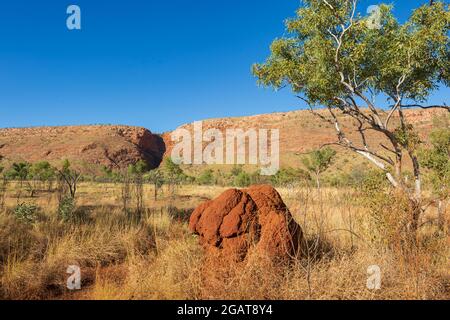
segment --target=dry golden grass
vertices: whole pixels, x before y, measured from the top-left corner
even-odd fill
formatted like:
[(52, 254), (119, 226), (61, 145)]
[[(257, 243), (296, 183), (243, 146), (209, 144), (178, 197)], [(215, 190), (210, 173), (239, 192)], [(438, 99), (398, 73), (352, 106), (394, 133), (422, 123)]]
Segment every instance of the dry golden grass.
[[(419, 245), (411, 252), (406, 253), (394, 245), (374, 240), (375, 231), (371, 227), (369, 209), (357, 202), (357, 194), (350, 190), (324, 189), (320, 195), (313, 189), (292, 187), (279, 190), (294, 216), (305, 231), (310, 250), (287, 265), (275, 264), (267, 258), (252, 252), (245, 263), (234, 265), (225, 265), (204, 257), (195, 237), (189, 233), (186, 220), (191, 208), (220, 194), (225, 188), (215, 187), (181, 186), (174, 197), (166, 189), (156, 202), (152, 199), (153, 192), (151, 186), (145, 186), (145, 204), (148, 212), (140, 218), (132, 219), (122, 211), (120, 203), (120, 184), (93, 184), (83, 183), (78, 191), (77, 206), (87, 212), (85, 217), (78, 222), (64, 223), (56, 218), (56, 199), (54, 194), (40, 193), (34, 199), (22, 197), (21, 202), (35, 203), (41, 207), (40, 217), (32, 224), (26, 224), (15, 219), (11, 211), (18, 201), (14, 198), (16, 186), (11, 185), (6, 200), (6, 208), (0, 212), (0, 299), (261, 299), (450, 299), (450, 276), (448, 267), (449, 249), (449, 234), (438, 234), (431, 222), (421, 229)], [(70, 291), (66, 287), (68, 265), (79, 265), (82, 271), (82, 291)], [(377, 291), (367, 289), (367, 267), (378, 264), (382, 271), (382, 289)], [(433, 208), (425, 216), (431, 220), (435, 215)], [(391, 244), (397, 240), (389, 238)]]

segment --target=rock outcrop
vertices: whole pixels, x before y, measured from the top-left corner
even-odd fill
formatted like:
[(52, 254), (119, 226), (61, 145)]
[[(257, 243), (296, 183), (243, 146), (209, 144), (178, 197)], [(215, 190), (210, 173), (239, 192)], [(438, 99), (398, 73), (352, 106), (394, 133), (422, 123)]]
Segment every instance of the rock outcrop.
[(200, 242), (205, 248), (207, 252), (219, 253), (224, 257), (230, 257), (235, 260), (240, 261), (244, 260), (250, 248), (258, 250), (274, 259), (281, 260), (287, 259), (297, 253), (300, 248), (303, 235), (300, 227), (295, 221), (278, 193), (273, 187), (266, 185), (261, 185), (242, 190), (232, 189), (227, 191), (214, 200), (203, 203), (193, 213), (190, 220), (190, 230), (199, 236)]
[[(325, 122), (307, 110), (299, 110), (282, 113), (275, 113), (244, 117), (215, 119), (204, 120), (202, 124), (203, 132), (212, 129), (217, 129), (225, 135), (227, 129), (241, 129), (245, 132), (251, 129), (279, 129), (280, 141), (280, 162), (282, 168), (290, 167), (299, 169), (301, 161), (299, 161), (298, 154), (309, 152), (327, 144), (333, 143), (337, 141), (336, 129), (332, 124)], [(427, 141), (433, 125), (433, 118), (449, 117), (447, 110), (432, 110), (412, 109), (403, 111), (408, 123), (412, 123), (423, 141)], [(352, 118), (338, 113), (339, 118), (348, 138), (354, 141), (356, 145), (363, 147), (357, 125)], [(374, 150), (385, 151), (380, 145), (380, 143), (388, 145), (386, 138), (370, 129), (367, 133), (367, 142)], [(171, 138), (171, 133), (164, 133), (163, 137), (167, 149), (165, 157), (169, 157), (175, 144)], [(353, 153), (340, 148), (338, 156), (341, 160), (344, 156), (348, 159), (355, 158)], [(187, 129), (193, 136), (193, 124), (187, 124), (180, 127), (180, 129)], [(196, 171), (189, 171), (193, 175), (205, 169), (207, 165), (195, 166)], [(398, 118), (394, 115), (392, 122), (392, 127), (398, 126)], [(324, 116), (329, 117), (327, 110), (317, 111)], [(361, 164), (361, 158), (357, 157), (353, 164)], [(209, 142), (204, 142), (204, 149)]]
[(153, 134), (147, 129), (138, 127), (97, 125), (92, 126), (41, 127), (27, 128), (0, 129), (0, 155), (5, 159), (11, 161), (26, 161), (30, 162), (47, 161), (56, 165), (64, 159), (68, 159), (73, 163), (80, 164), (82, 168), (90, 165), (105, 166), (112, 169), (122, 169), (140, 160), (146, 161), (152, 169), (158, 167), (165, 151), (165, 144), (161, 137)]
[[(109, 125), (47, 127), (0, 129), (0, 161), (27, 161), (31, 162), (48, 161), (56, 166), (64, 159), (69, 159), (73, 163), (103, 166), (113, 169), (121, 169), (142, 159), (146, 161), (153, 168), (160, 164), (163, 156), (169, 157), (175, 144), (169, 131), (161, 136), (153, 134), (145, 128)], [(269, 114), (236, 118), (212, 119), (203, 121), (203, 131), (210, 129), (219, 129), (223, 134), (228, 129), (241, 129), (245, 131), (252, 129), (280, 129), (280, 159), (282, 168), (290, 167), (299, 168), (298, 154), (314, 150), (325, 144), (337, 141), (334, 127), (305, 110), (290, 112)], [(422, 139), (426, 142), (433, 125), (433, 118), (448, 117), (448, 112), (444, 110), (428, 110), (414, 109), (405, 111), (405, 115), (409, 123), (413, 124)], [(351, 118), (339, 116), (343, 127), (348, 133), (348, 137), (356, 142), (360, 140), (360, 134), (356, 129)], [(383, 137), (372, 131), (368, 131), (366, 142), (376, 150), (381, 150), (380, 144), (385, 141)], [(196, 166), (186, 167), (186, 172), (194, 176), (207, 168), (207, 164)], [(340, 149), (339, 158), (353, 159), (355, 155), (347, 156), (346, 151)], [(192, 131), (192, 123), (180, 127)], [(336, 161), (337, 165), (342, 166), (343, 164)], [(397, 121), (394, 116), (393, 125)], [(359, 163), (361, 158), (356, 158)], [(203, 148), (207, 145), (205, 141)]]

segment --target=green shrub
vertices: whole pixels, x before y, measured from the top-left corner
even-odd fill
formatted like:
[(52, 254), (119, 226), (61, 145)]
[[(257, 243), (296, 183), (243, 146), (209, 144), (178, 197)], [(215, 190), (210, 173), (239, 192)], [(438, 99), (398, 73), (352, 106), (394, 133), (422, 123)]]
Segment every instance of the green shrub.
[(236, 177), (243, 172), (244, 172), (243, 167), (242, 169), (242, 165), (238, 166), (234, 166), (231, 171), (231, 175), (234, 177)]
[(235, 177), (234, 181), (234, 185), (237, 187), (247, 187), (251, 185), (251, 178), (249, 174), (245, 172), (241, 172)]
[(39, 181), (48, 181), (54, 178), (56, 174), (56, 169), (50, 165), (50, 163), (46, 161), (40, 161), (42, 162), (38, 162), (31, 165), (29, 175), (32, 178)]
[(375, 196), (380, 194), (384, 191), (387, 191), (389, 184), (386, 180), (384, 171), (379, 170), (370, 170), (364, 178), (362, 186), (362, 191), (367, 195), (369, 199), (374, 200)]
[(272, 184), (276, 185), (277, 186), (284, 186), (289, 185), (294, 183), (298, 183), (306, 180), (310, 180), (310, 177), (308, 173), (303, 170), (299, 169), (288, 168), (286, 169), (282, 169), (278, 171), (276, 175), (272, 176), (271, 179)]
[(20, 221), (27, 223), (33, 223), (36, 221), (38, 208), (36, 205), (23, 203), (18, 205), (17, 205), (14, 210), (14, 214), (16, 218)]
[(58, 215), (62, 220), (66, 222), (71, 220), (73, 217), (75, 209), (75, 201), (72, 197), (68, 196), (64, 196), (66, 197), (62, 198), (59, 204), (58, 211)]
[(215, 184), (215, 179), (213, 170), (209, 169), (201, 173), (200, 175), (196, 180), (198, 184), (203, 185), (211, 185)]
[(5, 173), (8, 178), (9, 179), (22, 181), (26, 180), (29, 174), (30, 168), (31, 165), (27, 162), (21, 162), (17, 163), (13, 163), (10, 169)]

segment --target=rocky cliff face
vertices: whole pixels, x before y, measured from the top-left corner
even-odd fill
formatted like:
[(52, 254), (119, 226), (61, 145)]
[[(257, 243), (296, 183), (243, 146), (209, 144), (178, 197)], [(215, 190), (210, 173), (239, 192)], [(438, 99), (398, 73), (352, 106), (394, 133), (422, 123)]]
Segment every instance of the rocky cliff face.
[(6, 161), (27, 161), (31, 162), (42, 161), (48, 161), (55, 164), (64, 159), (69, 159), (72, 163), (105, 166), (112, 169), (122, 169), (140, 160), (144, 160), (153, 168), (158, 167), (165, 151), (165, 146), (162, 139), (145, 128), (122, 126), (69, 126), (65, 127), (46, 127), (11, 129), (0, 129), (0, 155)]
[[(142, 159), (148, 163), (152, 169), (158, 167), (164, 157), (170, 156), (174, 143), (171, 138), (171, 132), (166, 133), (161, 136), (153, 134), (145, 128), (122, 126), (69, 126), (65, 127), (51, 127), (8, 129), (0, 129), (0, 160), (13, 161), (18, 161), (22, 160), (32, 162), (44, 160), (56, 165), (61, 163), (62, 159), (68, 159), (73, 163), (98, 165), (114, 169), (122, 169)], [(325, 123), (308, 111), (294, 111), (285, 113), (278, 113), (236, 118), (211, 119), (203, 121), (203, 132), (211, 128), (218, 129), (224, 133), (228, 129), (240, 129), (244, 130), (255, 129), (279, 129), (280, 143), (281, 167), (297, 167), (300, 163), (298, 154), (308, 152), (328, 143), (337, 141), (335, 130), (331, 124)], [(425, 142), (433, 124), (433, 119), (441, 117), (448, 117), (448, 112), (444, 110), (407, 110), (405, 113), (409, 123), (413, 124)], [(343, 128), (352, 140), (359, 141), (360, 137), (353, 122), (346, 117), (342, 117)], [(372, 146), (379, 148), (380, 142), (384, 141), (382, 136), (368, 130), (368, 143)], [(190, 168), (193, 174), (202, 170), (204, 166), (195, 166), (199, 168)], [(188, 124), (182, 127), (192, 131), (192, 124)]]
[[(323, 121), (317, 116), (306, 110), (300, 110), (291, 112), (268, 114), (244, 117), (233, 118), (213, 119), (206, 120), (202, 122), (203, 132), (209, 129), (219, 129), (224, 135), (227, 129), (241, 129), (245, 131), (252, 129), (278, 129), (280, 137), (280, 155), (282, 167), (298, 167), (300, 164), (298, 154), (306, 153), (318, 148), (326, 144), (332, 143), (337, 141), (337, 137), (335, 129), (333, 125)], [(404, 112), (408, 122), (414, 125), (422, 139), (426, 141), (429, 133), (431, 132), (433, 125), (433, 119), (437, 118), (448, 117), (448, 112), (445, 110), (433, 110), (411, 109)], [(360, 134), (354, 121), (347, 116), (339, 115), (339, 119), (346, 134), (358, 146), (362, 146)], [(380, 143), (388, 144), (384, 136), (371, 130), (367, 131), (367, 143), (376, 150), (381, 150)], [(165, 157), (171, 156), (170, 155), (175, 143), (171, 140), (171, 133), (167, 133), (162, 136), (166, 144), (166, 152)], [(193, 124), (187, 124), (179, 128), (193, 132)], [(393, 118), (392, 127), (398, 126), (398, 119)], [(327, 111), (318, 111), (328, 117)], [(339, 149), (341, 156), (345, 153), (343, 149)], [(204, 147), (209, 143), (205, 142)]]

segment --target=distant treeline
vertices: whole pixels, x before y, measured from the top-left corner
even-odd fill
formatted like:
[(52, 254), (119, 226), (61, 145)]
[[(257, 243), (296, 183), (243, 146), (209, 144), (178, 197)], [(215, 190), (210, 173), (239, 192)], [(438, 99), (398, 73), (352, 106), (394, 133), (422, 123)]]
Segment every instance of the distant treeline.
[[(207, 185), (214, 186), (247, 187), (254, 184), (270, 184), (278, 187), (315, 185), (317, 177), (315, 176), (316, 171), (312, 168), (308, 169), (286, 168), (279, 170), (277, 174), (272, 176), (262, 176), (259, 170), (249, 172), (245, 170), (243, 166), (234, 166), (229, 172), (218, 169), (206, 169), (195, 176), (187, 174), (180, 166), (167, 158), (159, 169), (150, 170), (144, 161), (139, 161), (123, 170), (115, 170), (103, 166), (98, 174), (80, 174), (79, 182), (116, 183), (120, 183), (138, 177), (145, 183), (161, 185), (186, 184)], [(38, 181), (44, 183), (57, 181), (60, 175), (61, 168), (52, 165), (46, 161), (40, 161), (35, 163), (23, 162), (14, 162), (9, 167), (0, 166), (0, 175), (2, 179), (13, 181)], [(322, 186), (336, 187), (357, 186), (363, 182), (370, 173), (366, 166), (355, 166), (348, 172), (337, 171), (331, 172), (320, 172), (318, 178)]]

